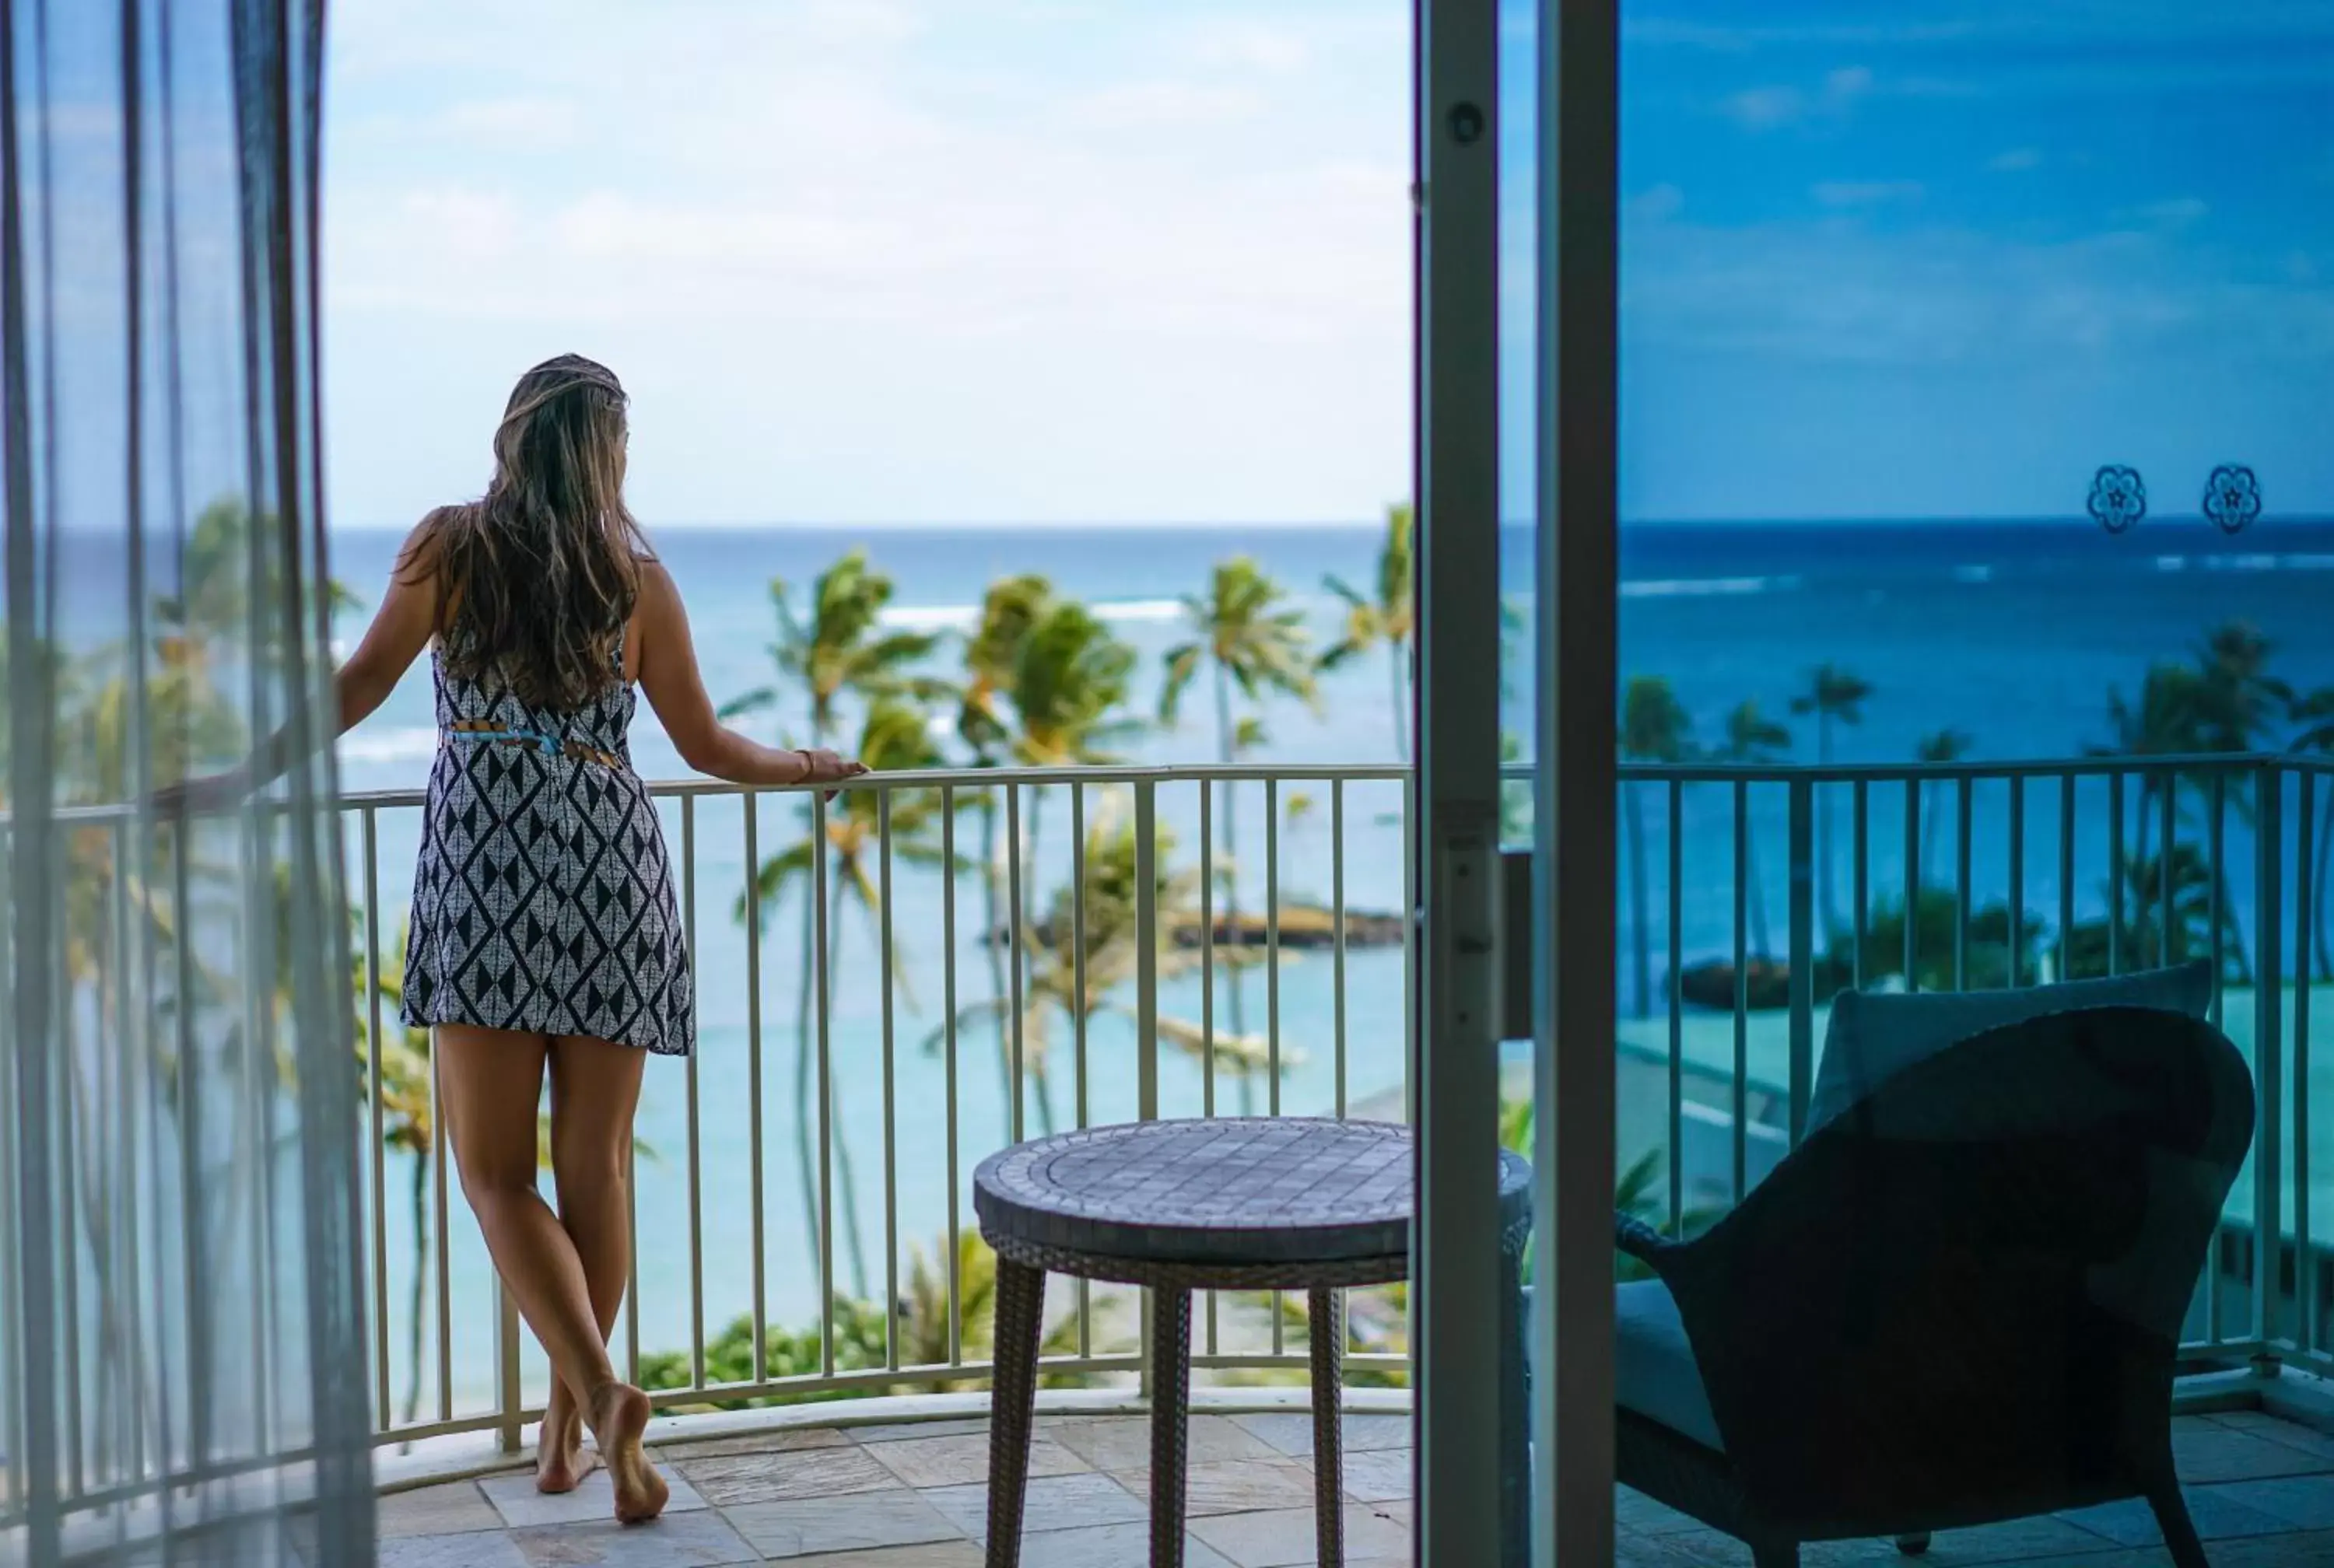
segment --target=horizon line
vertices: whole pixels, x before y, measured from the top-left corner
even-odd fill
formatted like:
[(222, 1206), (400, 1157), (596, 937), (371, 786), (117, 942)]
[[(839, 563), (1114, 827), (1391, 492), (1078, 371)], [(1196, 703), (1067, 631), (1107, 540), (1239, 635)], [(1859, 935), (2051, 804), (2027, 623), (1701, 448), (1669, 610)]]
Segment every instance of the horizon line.
[[(641, 524), (651, 536), (661, 531), (711, 533), (956, 533), (1124, 532), (1132, 534), (1202, 531), (1335, 532), (1378, 530), (1384, 524), (1383, 517), (1364, 519), (1191, 520), (1187, 519), (1111, 520), (1021, 519), (834, 521), (798, 519), (700, 521), (672, 521)], [(2084, 514), (1976, 513), (1961, 515), (1627, 517), (1620, 520), (1619, 528), (1714, 528), (1933, 527), (2020, 524), (2097, 527), (2096, 521)], [(2258, 519), (2240, 535), (2211, 532), (2215, 541), (2258, 537), (2256, 528), (2334, 524), (2334, 511), (2300, 513)], [(328, 523), (327, 534), (398, 534), (410, 531), (413, 523)], [(2130, 532), (2161, 534), (2161, 525), (2208, 524), (2202, 512), (2155, 515)], [(1501, 531), (1523, 531), (1537, 526), (1534, 518), (1503, 518)]]

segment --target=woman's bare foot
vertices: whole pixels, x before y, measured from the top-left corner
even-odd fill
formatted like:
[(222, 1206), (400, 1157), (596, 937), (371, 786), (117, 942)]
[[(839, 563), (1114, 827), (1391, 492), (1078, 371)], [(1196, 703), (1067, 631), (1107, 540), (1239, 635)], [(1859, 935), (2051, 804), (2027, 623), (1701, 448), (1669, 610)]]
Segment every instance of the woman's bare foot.
[(555, 1380), (549, 1404), (538, 1435), (537, 1489), (540, 1493), (555, 1495), (572, 1492), (601, 1463), (597, 1451), (584, 1446), (584, 1427), (562, 1380)]
[(592, 1427), (601, 1457), (610, 1473), (615, 1494), (615, 1515), (621, 1523), (644, 1523), (660, 1515), (668, 1500), (669, 1487), (647, 1458), (641, 1440), (652, 1410), (647, 1396), (637, 1388), (612, 1381), (593, 1393)]

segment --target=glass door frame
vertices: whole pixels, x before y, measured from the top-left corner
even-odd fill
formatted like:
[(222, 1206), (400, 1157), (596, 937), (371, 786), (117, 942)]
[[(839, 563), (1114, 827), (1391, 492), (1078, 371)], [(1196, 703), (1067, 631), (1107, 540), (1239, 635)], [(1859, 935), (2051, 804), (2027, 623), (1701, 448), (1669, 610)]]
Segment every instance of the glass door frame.
[(1613, 1562), (1613, 1239), (1617, 379), (1617, 0), (1537, 0), (1538, 90), (1534, 446), (1534, 847), (1530, 921), (1513, 921), (1530, 955), (1503, 953), (1500, 824), (1500, 0), (1415, 0), (1417, 660), (1419, 763), (1413, 835), (1419, 914), (1412, 1070), (1418, 1128), (1416, 1553), (1430, 1568), (1521, 1562), (1521, 1541), (1501, 1553), (1501, 1402), (1525, 1397), (1501, 1377), (1496, 1166), (1503, 958), (1526, 958), (1533, 974), (1536, 1300), (1530, 1315), (1531, 1563), (1539, 1568)]

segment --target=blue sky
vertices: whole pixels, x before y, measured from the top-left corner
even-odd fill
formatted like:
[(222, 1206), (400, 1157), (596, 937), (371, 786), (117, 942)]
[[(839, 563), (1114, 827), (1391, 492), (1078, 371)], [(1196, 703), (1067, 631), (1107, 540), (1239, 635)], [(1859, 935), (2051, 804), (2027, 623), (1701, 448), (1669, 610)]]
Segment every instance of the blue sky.
[[(652, 522), (1359, 521), (1406, 490), (1410, 456), (1407, 0), (335, 0), (326, 100), (326, 391), (333, 513), (342, 524), (394, 524), (482, 483), (489, 428), (516, 371), (568, 348), (605, 357), (635, 390), (634, 499)], [(2254, 463), (2274, 512), (2334, 512), (2334, 8), (2284, 0), (2060, 0), (2047, 6), (1672, 0), (1625, 8), (1624, 508), (1630, 517), (1996, 515), (2072, 512), (2099, 462), (2139, 464), (2165, 512), (2188, 509), (2213, 462)], [(1510, 288), (1509, 386), (1529, 385), (1529, 287)], [(1511, 480), (1528, 466), (1529, 408), (1507, 409)], [(1509, 61), (1528, 77), (1530, 6), (1510, 5)], [(1506, 135), (1511, 188), (1529, 191), (1527, 125)]]

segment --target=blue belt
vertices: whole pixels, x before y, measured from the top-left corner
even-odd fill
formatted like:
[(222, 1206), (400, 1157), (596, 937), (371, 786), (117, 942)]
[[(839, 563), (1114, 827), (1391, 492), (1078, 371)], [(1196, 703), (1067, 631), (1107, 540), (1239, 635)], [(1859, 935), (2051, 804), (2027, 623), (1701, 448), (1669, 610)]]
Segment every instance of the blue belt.
[(544, 731), (495, 726), (488, 720), (457, 720), (448, 728), (447, 733), (449, 739), (495, 742), (528, 747), (549, 756), (564, 756), (577, 760), (594, 762), (612, 768), (623, 767), (622, 760), (614, 754)]

